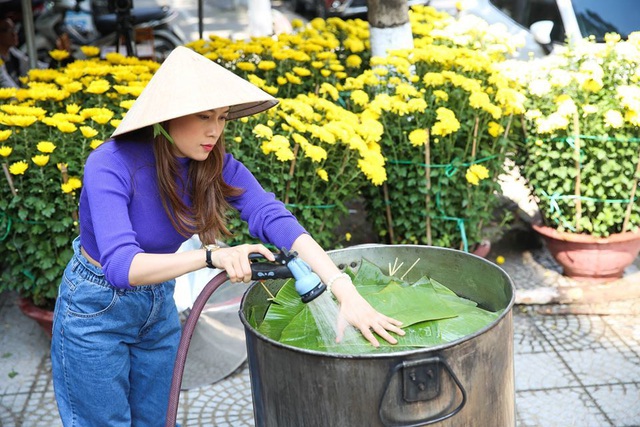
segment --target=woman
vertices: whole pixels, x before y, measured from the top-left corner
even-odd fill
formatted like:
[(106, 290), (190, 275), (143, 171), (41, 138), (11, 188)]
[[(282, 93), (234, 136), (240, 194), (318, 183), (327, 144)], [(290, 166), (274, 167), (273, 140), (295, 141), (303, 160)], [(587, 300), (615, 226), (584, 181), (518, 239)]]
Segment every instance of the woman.
[[(341, 273), (324, 251), (273, 195), (264, 191), (245, 166), (225, 152), (222, 137), (225, 121), (261, 112), (277, 104), (277, 100), (232, 73), (187, 48), (178, 47), (163, 63), (113, 134), (113, 138), (96, 149), (87, 159), (80, 203), (80, 236), (74, 243), (75, 253), (62, 279), (55, 312), (52, 355), (54, 386), (60, 414), (65, 425), (89, 426), (160, 425), (164, 424), (173, 365), (180, 336), (180, 323), (172, 295), (176, 277), (205, 267), (225, 269), (231, 282), (249, 282), (251, 277), (249, 253), (259, 253), (271, 261), (274, 255), (262, 244), (246, 244), (228, 248), (215, 247), (215, 241), (230, 234), (225, 225), (225, 211), (236, 208), (254, 235), (265, 241), (297, 252), (329, 287), (340, 303), (341, 321), (337, 339), (341, 338), (346, 321), (356, 327), (375, 346), (379, 346), (373, 332), (391, 343), (398, 342), (388, 332), (403, 334), (399, 322), (375, 311), (358, 293), (347, 275)], [(201, 249), (175, 253), (179, 246), (194, 233), (207, 245)]]

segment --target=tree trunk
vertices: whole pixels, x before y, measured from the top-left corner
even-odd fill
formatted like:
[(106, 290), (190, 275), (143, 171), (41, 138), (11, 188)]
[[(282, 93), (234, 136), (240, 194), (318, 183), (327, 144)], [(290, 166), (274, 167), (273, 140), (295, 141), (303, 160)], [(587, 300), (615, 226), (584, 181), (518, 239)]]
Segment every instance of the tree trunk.
[(273, 34), (273, 19), (271, 9), (271, 0), (248, 0), (248, 6), (249, 36), (256, 37), (269, 36)]
[(387, 57), (389, 50), (404, 49), (413, 49), (413, 38), (409, 18), (407, 0), (367, 0), (368, 12), (368, 19), (370, 26), (370, 40), (372, 56)]

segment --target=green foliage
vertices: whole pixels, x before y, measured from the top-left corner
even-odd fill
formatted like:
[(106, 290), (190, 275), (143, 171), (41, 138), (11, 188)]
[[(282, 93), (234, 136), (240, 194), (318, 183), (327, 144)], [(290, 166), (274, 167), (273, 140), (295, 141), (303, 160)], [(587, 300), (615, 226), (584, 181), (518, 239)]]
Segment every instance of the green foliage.
[(525, 123), (526, 137), (520, 145), (517, 162), (535, 197), (546, 224), (561, 231), (588, 234), (601, 237), (620, 232), (637, 230), (640, 225), (640, 207), (637, 190), (640, 177), (638, 166), (640, 155), (640, 110), (638, 102), (637, 70), (640, 65), (640, 33), (635, 33), (623, 42), (618, 36), (610, 34), (603, 46), (587, 40), (569, 47), (567, 51), (540, 62), (521, 77), (530, 89)]

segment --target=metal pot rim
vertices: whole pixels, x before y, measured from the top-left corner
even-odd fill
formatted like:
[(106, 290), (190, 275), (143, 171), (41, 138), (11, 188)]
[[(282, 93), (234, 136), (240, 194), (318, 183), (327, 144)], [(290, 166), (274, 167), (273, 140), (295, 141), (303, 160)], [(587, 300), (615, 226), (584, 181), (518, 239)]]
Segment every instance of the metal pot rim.
[(402, 247), (415, 248), (463, 253), (485, 263), (490, 264), (494, 268), (498, 269), (507, 280), (512, 290), (509, 302), (500, 315), (493, 322), (471, 334), (465, 336), (457, 340), (452, 341), (435, 346), (420, 348), (413, 350), (391, 352), (362, 354), (358, 355), (334, 353), (306, 349), (285, 344), (270, 338), (257, 331), (257, 329), (252, 327), (244, 316), (243, 310), (247, 296), (253, 288), (260, 285), (258, 281), (251, 283), (248, 290), (243, 295), (239, 311), (240, 319), (243, 324), (245, 329), (245, 333), (251, 332), (258, 338), (274, 346), (293, 351), (319, 357), (341, 359), (379, 359), (393, 357), (399, 357), (415, 355), (423, 355), (426, 353), (435, 353), (443, 351), (476, 338), (486, 333), (501, 323), (506, 316), (510, 315), (515, 301), (515, 288), (512, 280), (502, 268), (479, 256), (454, 249), (439, 247), (406, 244), (398, 245), (370, 244), (354, 246), (347, 248), (328, 251), (329, 254), (340, 252), (354, 251), (365, 248), (388, 247)]

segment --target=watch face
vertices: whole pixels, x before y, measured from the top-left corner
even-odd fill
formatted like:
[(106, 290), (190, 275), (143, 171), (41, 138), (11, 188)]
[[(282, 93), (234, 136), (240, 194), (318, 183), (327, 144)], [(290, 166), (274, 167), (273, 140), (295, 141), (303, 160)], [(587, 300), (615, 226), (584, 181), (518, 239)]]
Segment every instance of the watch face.
[(209, 244), (211, 245), (205, 245), (204, 248), (211, 251), (221, 248), (219, 246), (214, 244)]

